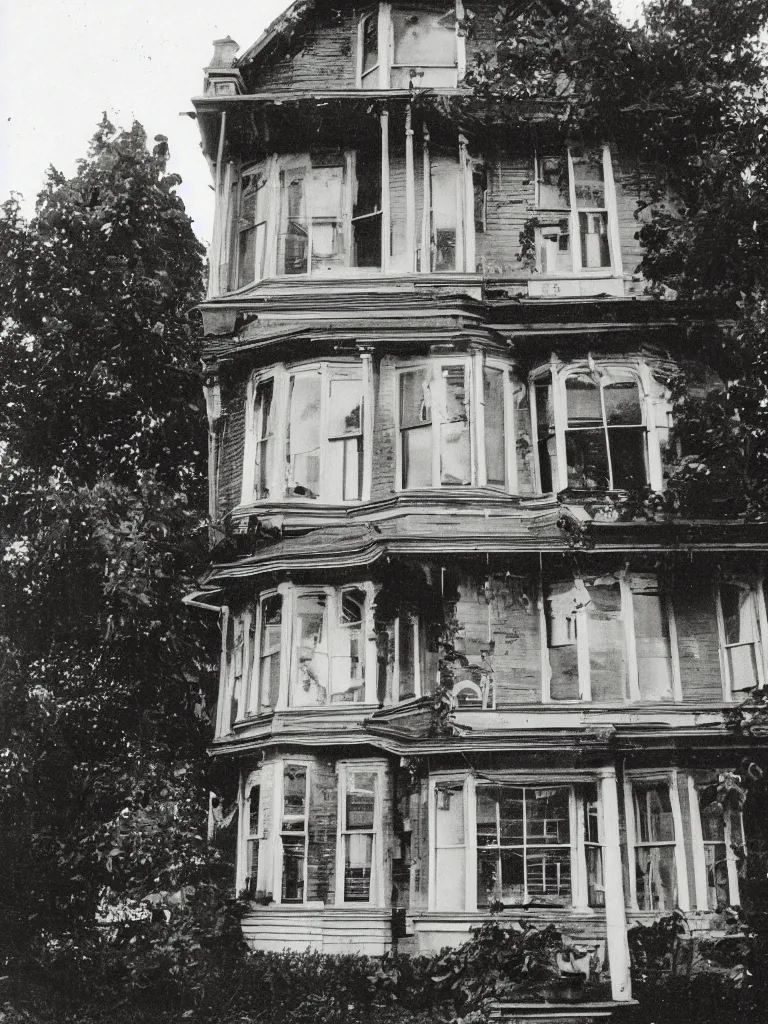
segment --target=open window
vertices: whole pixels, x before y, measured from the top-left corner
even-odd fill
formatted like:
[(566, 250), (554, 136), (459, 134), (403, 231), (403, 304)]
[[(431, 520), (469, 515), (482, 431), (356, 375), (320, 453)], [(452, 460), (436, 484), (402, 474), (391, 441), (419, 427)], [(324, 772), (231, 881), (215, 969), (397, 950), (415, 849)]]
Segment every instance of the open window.
[(764, 667), (760, 634), (759, 599), (759, 590), (754, 582), (745, 578), (732, 577), (721, 581), (717, 590), (717, 600), (721, 655), (724, 683), (725, 699), (733, 699), (764, 683)]
[(610, 150), (605, 146), (595, 151), (571, 149), (561, 154), (539, 154), (537, 160), (536, 268), (540, 273), (552, 275), (568, 275), (621, 270), (621, 262), (616, 225), (615, 192)]

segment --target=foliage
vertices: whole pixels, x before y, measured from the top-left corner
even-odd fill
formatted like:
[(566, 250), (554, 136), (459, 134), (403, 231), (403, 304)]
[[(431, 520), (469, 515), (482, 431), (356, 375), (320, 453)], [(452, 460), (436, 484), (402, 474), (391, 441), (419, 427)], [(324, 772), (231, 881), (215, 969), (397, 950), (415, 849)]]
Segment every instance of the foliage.
[(57, 943), (80, 950), (88, 932), (124, 916), (138, 921), (179, 909), (200, 887), (215, 885), (221, 854), (208, 855), (200, 828), (205, 819), (209, 784), (202, 769), (211, 697), (214, 629), (189, 614), (180, 601), (205, 553), (204, 471), (205, 425), (197, 370), (198, 344), (187, 313), (202, 295), (203, 255), (175, 189), (180, 179), (166, 172), (167, 144), (159, 135), (150, 153), (140, 125), (122, 133), (103, 120), (73, 179), (52, 169), (29, 224), (11, 199), (0, 217), (0, 807), (0, 900), (4, 921), (0, 957)]

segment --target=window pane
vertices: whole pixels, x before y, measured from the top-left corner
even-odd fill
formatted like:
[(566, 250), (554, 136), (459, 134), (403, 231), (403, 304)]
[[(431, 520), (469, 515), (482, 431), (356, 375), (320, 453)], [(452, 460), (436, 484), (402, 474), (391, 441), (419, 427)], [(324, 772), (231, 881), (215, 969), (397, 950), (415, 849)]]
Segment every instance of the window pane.
[(302, 595), (297, 599), (296, 630), (298, 643), (296, 676), (291, 703), (295, 705), (305, 705), (325, 703), (328, 690), (328, 654), (325, 619), (326, 613), (326, 598), (324, 594)]
[(669, 785), (663, 782), (635, 783), (635, 799), (637, 838), (638, 842), (646, 843), (657, 841), (674, 841), (675, 837), (669, 790)]
[(416, 657), (414, 629), (414, 624), (407, 615), (402, 615), (399, 620), (398, 633), (398, 677), (399, 699), (404, 700), (416, 696), (416, 668), (415, 661)]
[(402, 373), (400, 377), (400, 428), (416, 427), (431, 423), (431, 370), (427, 367)]
[(756, 687), (758, 680), (755, 645), (751, 643), (743, 645), (726, 648), (729, 667), (729, 674), (732, 690), (739, 691)]
[(567, 482), (569, 487), (579, 489), (609, 488), (610, 480), (605, 432), (602, 428), (596, 429), (565, 430), (567, 469)]
[(344, 836), (345, 853), (344, 899), (348, 902), (368, 902), (370, 898), (371, 873), (374, 837), (369, 834), (352, 834)]
[(434, 65), (455, 65), (456, 57), (455, 26), (455, 15), (453, 11), (440, 13), (432, 11), (401, 9), (392, 9), (392, 20), (394, 43), (394, 64), (413, 66), (417, 67), (421, 64)]
[(544, 157), (539, 160), (539, 206), (544, 209), (560, 209), (567, 210), (570, 206), (566, 157)]
[(560, 906), (571, 901), (570, 848), (552, 849), (529, 849), (526, 855), (527, 895), (537, 903)]
[(576, 427), (603, 426), (603, 418), (600, 391), (598, 384), (589, 376), (585, 374), (570, 375), (566, 380), (566, 390), (568, 427)]
[(441, 784), (436, 787), (436, 816), (435, 820), (436, 838), (437, 847), (464, 845), (465, 840), (464, 827), (463, 787), (459, 784)]
[(260, 648), (261, 658), (260, 681), (262, 706), (275, 707), (278, 699), (280, 677), (282, 617), (282, 599), (278, 594), (265, 599), (261, 605), (261, 629)]
[(350, 772), (348, 777), (346, 797), (346, 809), (345, 830), (373, 830), (374, 825), (375, 802), (377, 778), (376, 773), (368, 772)]
[(495, 844), (499, 842), (497, 823), (497, 799), (498, 789), (490, 786), (480, 785), (477, 787), (476, 808), (477, 843), (479, 847)]
[(500, 832), (500, 844), (517, 845), (522, 843), (524, 834), (523, 811), (524, 791), (518, 788), (506, 787), (501, 787), (497, 794), (497, 798), (499, 806)]
[(604, 384), (603, 393), (606, 415), (607, 425), (639, 425), (643, 423), (642, 409), (639, 391), (639, 386), (636, 380), (614, 380), (610, 383)]
[(446, 849), (437, 848), (435, 852), (436, 891), (435, 896), (435, 910), (463, 910), (465, 905), (466, 853), (464, 847), (455, 847)]
[(331, 638), (333, 646), (331, 665), (331, 700), (336, 701), (355, 701), (362, 700), (364, 696), (364, 652), (362, 628), (364, 620), (365, 595), (361, 590), (356, 589), (342, 592), (340, 599), (339, 618), (339, 627)]
[(504, 371), (496, 368), (486, 367), (484, 371), (485, 435), (485, 445), (487, 480), (489, 484), (504, 486), (506, 482), (506, 447), (504, 423)]
[(673, 911), (677, 904), (677, 885), (675, 859), (675, 850), (673, 846), (639, 848), (635, 852), (635, 866), (638, 908), (642, 910)]
[(260, 280), (263, 275), (263, 268), (264, 250), (266, 235), (266, 224), (262, 222), (240, 232), (239, 239), (238, 266), (238, 288), (243, 287), (255, 280)]
[(641, 593), (633, 592), (633, 602), (639, 690), (642, 699), (651, 700), (671, 699), (672, 695), (672, 662), (668, 623), (665, 606), (661, 595), (652, 593)]
[(375, 11), (373, 14), (365, 18), (363, 25), (363, 56), (362, 69), (364, 73), (374, 67), (378, 64), (378, 15)]
[(594, 269), (610, 267), (610, 253), (608, 232), (607, 213), (579, 213), (579, 224), (581, 243), (582, 267), (586, 269)]
[(477, 894), (478, 906), (486, 906), (494, 900), (502, 900), (508, 903), (521, 903), (525, 895), (525, 877), (524, 856), (522, 850), (499, 850), (479, 849), (477, 856)]
[(407, 488), (431, 487), (432, 483), (432, 459), (431, 430), (427, 428), (409, 430), (402, 434), (403, 486)]
[(592, 700), (596, 702), (622, 701), (627, 696), (627, 666), (625, 633), (622, 611), (621, 590), (618, 582), (598, 585), (591, 584), (586, 587), (591, 601), (586, 605)]
[(307, 771), (306, 766), (287, 764), (284, 766), (283, 785), (283, 816), (306, 817), (306, 791)]
[(254, 414), (257, 441), (256, 452), (256, 461), (254, 479), (254, 497), (261, 498), (269, 496), (269, 480), (271, 472), (273, 421), (273, 393), (274, 381), (270, 379), (260, 383), (256, 390)]
[(605, 907), (605, 889), (603, 869), (603, 856), (602, 847), (596, 846), (587, 846), (585, 850), (587, 871), (587, 901), (589, 907)]
[(608, 427), (608, 433), (611, 456), (611, 466), (613, 475), (612, 486), (619, 489), (635, 489), (644, 486), (647, 482), (645, 428), (622, 428)]
[(320, 427), (321, 383), (319, 374), (311, 373), (291, 377), (289, 403), (289, 414), (287, 440), (287, 457), (289, 473), (289, 483), (293, 493), (307, 497), (317, 497), (320, 489)]
[(570, 838), (569, 789), (560, 787), (548, 789), (526, 789), (526, 824), (527, 840), (529, 844), (569, 844)]
[(282, 836), (283, 850), (282, 892), (281, 897), (283, 903), (303, 902), (304, 896), (305, 842), (304, 836)]
[(727, 644), (750, 642), (756, 639), (754, 632), (753, 597), (751, 590), (748, 586), (728, 583), (722, 583), (720, 589), (724, 623), (725, 639)]
[(444, 417), (447, 422), (441, 423), (441, 484), (465, 485), (471, 483), (471, 471), (469, 421), (467, 403), (465, 366), (442, 367), (442, 373), (445, 401)]
[(556, 447), (551, 376), (546, 377), (536, 382), (535, 389), (539, 469), (541, 480), (541, 487), (542, 493), (549, 493), (553, 490), (552, 478), (552, 466), (556, 453)]
[(306, 215), (305, 190), (305, 170), (299, 170), (283, 172), (281, 176), (282, 204), (282, 220), (278, 264), (285, 275), (307, 273), (308, 229)]
[(329, 425), (328, 429), (329, 437), (337, 437), (359, 433), (362, 428), (362, 381), (358, 379), (331, 379), (330, 384), (330, 400), (328, 414)]
[(595, 155), (586, 155), (580, 156), (572, 155), (572, 162), (577, 206), (582, 209), (589, 208), (600, 209), (605, 207), (605, 190), (602, 157)]
[(726, 906), (731, 904), (726, 851), (726, 844), (710, 843), (704, 847), (707, 879), (707, 887), (708, 907), (713, 910), (721, 906)]
[(433, 160), (431, 169), (432, 211), (432, 244), (433, 248), (431, 266), (433, 271), (451, 271), (456, 269), (457, 201), (458, 168), (455, 162), (438, 157)]

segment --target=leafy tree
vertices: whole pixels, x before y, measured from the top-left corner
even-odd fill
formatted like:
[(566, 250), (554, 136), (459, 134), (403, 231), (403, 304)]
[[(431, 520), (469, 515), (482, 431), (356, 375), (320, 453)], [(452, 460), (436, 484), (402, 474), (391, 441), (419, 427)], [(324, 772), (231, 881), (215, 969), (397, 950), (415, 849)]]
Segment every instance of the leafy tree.
[(208, 784), (203, 772), (216, 631), (180, 603), (205, 552), (205, 424), (198, 370), (198, 342), (190, 311), (203, 294), (203, 252), (175, 189), (180, 179), (166, 170), (169, 148), (161, 135), (150, 152), (141, 125), (119, 132), (104, 118), (71, 180), (51, 168), (31, 222), (24, 222), (15, 198), (4, 204), (0, 221), (0, 715), (0, 858), (7, 867), (0, 881), (0, 905), (5, 923), (0, 949), (28, 948), (43, 937), (88, 933), (101, 918), (137, 917), (166, 922), (164, 909), (184, 907), (216, 880), (201, 829), (206, 819)]

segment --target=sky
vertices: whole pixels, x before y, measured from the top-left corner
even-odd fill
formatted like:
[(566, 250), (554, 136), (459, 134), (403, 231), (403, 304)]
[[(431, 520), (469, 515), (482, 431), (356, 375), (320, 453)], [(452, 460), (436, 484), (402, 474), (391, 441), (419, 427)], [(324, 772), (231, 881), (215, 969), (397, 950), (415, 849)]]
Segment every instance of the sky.
[[(218, 4), (205, 0), (5, 0), (0, 10), (0, 203), (13, 191), (23, 194), (24, 214), (31, 215), (36, 194), (43, 186), (46, 168), (51, 164), (66, 175), (74, 174), (77, 159), (83, 156), (104, 110), (116, 126), (128, 128), (134, 119), (143, 124), (150, 141), (157, 134), (168, 136), (171, 155), (169, 169), (184, 179), (179, 190), (201, 240), (210, 240), (213, 205), (209, 169), (200, 151), (197, 122), (179, 114), (192, 109), (190, 98), (202, 92), (203, 69), (211, 57), (213, 40), (230, 34), (244, 50), (252, 44), (270, 22), (289, 5), (288, 0), (227, 0)], [(632, 19), (640, 0), (612, 0), (620, 15)]]

